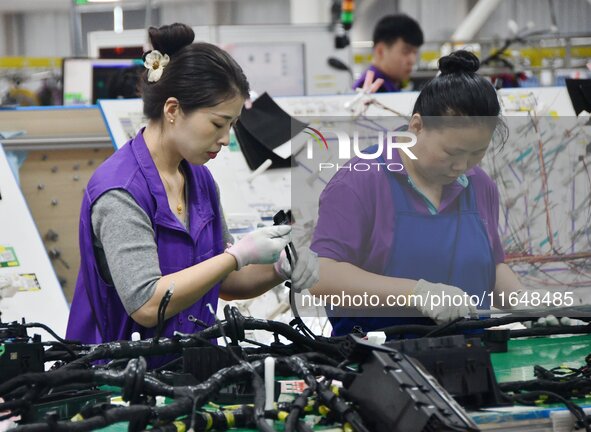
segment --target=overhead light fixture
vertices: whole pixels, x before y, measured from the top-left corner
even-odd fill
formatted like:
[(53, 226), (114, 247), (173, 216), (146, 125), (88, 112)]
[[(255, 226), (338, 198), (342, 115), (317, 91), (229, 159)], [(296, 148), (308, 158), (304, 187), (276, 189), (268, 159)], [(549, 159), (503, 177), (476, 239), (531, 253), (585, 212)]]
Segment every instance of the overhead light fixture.
[(123, 11), (121, 6), (115, 6), (113, 10), (114, 22), (114, 32), (119, 33), (123, 32)]

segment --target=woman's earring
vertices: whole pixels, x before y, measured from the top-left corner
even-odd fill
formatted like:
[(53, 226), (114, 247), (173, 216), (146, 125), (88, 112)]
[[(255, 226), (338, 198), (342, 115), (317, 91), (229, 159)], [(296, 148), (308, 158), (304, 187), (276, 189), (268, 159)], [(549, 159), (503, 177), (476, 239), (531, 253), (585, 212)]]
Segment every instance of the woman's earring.
[(169, 120), (172, 125), (174, 123), (174, 119), (171, 119)]

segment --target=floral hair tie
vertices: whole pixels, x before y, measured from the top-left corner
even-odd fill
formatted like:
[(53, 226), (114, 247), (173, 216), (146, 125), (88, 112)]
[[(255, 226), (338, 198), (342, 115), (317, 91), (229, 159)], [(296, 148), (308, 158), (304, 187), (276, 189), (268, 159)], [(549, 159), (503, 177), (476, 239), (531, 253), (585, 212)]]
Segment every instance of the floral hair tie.
[(153, 50), (145, 55), (144, 66), (148, 71), (148, 82), (156, 82), (160, 79), (164, 69), (170, 60), (169, 56), (167, 54), (163, 54), (157, 50)]

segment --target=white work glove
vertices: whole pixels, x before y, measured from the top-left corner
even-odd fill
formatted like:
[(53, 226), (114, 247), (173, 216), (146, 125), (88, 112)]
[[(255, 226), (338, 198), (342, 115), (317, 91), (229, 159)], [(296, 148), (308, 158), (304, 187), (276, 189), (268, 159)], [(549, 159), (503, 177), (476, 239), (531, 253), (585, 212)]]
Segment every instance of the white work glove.
[[(452, 321), (459, 317), (472, 316), (477, 316), (477, 311), (476, 307), (470, 304), (469, 297), (464, 291), (456, 287), (439, 283), (433, 283), (420, 279), (415, 286), (413, 294), (421, 299), (415, 299), (417, 309), (425, 316), (431, 318), (439, 324)], [(460, 296), (462, 300), (460, 306), (454, 306), (454, 298)], [(460, 304), (460, 300), (456, 300), (455, 304)]]
[[(4, 420), (0, 420), (0, 431), (7, 431), (17, 427), (19, 425), (15, 423), (21, 420), (21, 416), (14, 416)], [(8, 412), (6, 412), (0, 411), (0, 416), (2, 416), (8, 414)], [(0, 404), (5, 402), (3, 398), (1, 396), (0, 399)]]
[(234, 256), (237, 262), (237, 266), (236, 270), (240, 270), (241, 268), (250, 264), (272, 264), (278, 260), (281, 252), (291, 239), (290, 238), (291, 226), (287, 225), (278, 225), (258, 229), (248, 234), (226, 250), (226, 252)]
[(4, 275), (0, 275), (0, 299), (4, 298), (11, 297), (16, 294), (21, 285), (21, 279), (20, 275), (16, 274), (6, 274)]
[(572, 319), (568, 317), (564, 317), (558, 318), (551, 314), (547, 315), (548, 316), (538, 318), (536, 321), (526, 321), (521, 323), (527, 328), (538, 327), (568, 326), (584, 325), (584, 321), (576, 319)]
[[(522, 323), (526, 328), (537, 327), (549, 327), (562, 325), (566, 326), (571, 325), (571, 319), (567, 317), (563, 317), (559, 319), (555, 315), (545, 313), (544, 309), (552, 309), (553, 305), (548, 305), (546, 301), (542, 302), (549, 295), (551, 295), (551, 291), (544, 289), (538, 289), (534, 290), (528, 289), (521, 289), (516, 291), (516, 298), (519, 300), (527, 301), (527, 303), (517, 304), (514, 309), (526, 311), (529, 310), (537, 310), (544, 315), (538, 318), (532, 316), (532, 320), (523, 321)], [(537, 293), (536, 301), (533, 301), (533, 293)], [(579, 320), (574, 320), (576, 326)]]
[(297, 293), (310, 288), (318, 282), (319, 278), (319, 262), (317, 254), (308, 248), (297, 251), (298, 255), (298, 259), (296, 263), (295, 268), (292, 273), (291, 265), (287, 259), (285, 249), (281, 252), (279, 260), (274, 265), (276, 273), (284, 280), (291, 279), (293, 291)]

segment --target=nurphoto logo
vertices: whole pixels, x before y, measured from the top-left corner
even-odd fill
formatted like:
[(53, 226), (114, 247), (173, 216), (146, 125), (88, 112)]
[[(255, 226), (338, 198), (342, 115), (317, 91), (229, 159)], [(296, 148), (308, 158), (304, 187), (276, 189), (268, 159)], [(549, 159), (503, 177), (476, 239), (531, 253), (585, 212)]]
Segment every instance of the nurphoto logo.
[[(393, 151), (400, 148), (410, 159), (417, 159), (410, 149), (415, 145), (417, 140), (415, 134), (407, 131), (398, 131), (378, 132), (377, 142), (370, 147), (371, 151), (360, 149), (359, 131), (354, 131), (352, 138), (348, 132), (340, 130), (326, 130), (322, 132), (308, 126), (305, 131), (311, 137), (307, 142), (307, 159), (314, 160), (315, 149), (320, 148), (323, 153), (331, 150), (326, 136), (335, 137), (330, 139), (331, 143), (336, 140), (339, 160), (347, 161), (343, 165), (331, 162), (319, 162), (318, 167), (319, 171), (336, 169), (337, 170), (343, 169), (357, 171), (368, 171), (372, 169), (386, 169), (390, 171), (400, 171), (404, 168), (400, 162), (387, 163), (392, 159)], [(364, 161), (374, 161), (372, 162), (362, 162), (358, 161), (352, 164), (348, 162), (352, 157), (352, 155)], [(387, 152), (384, 156), (384, 147)]]

